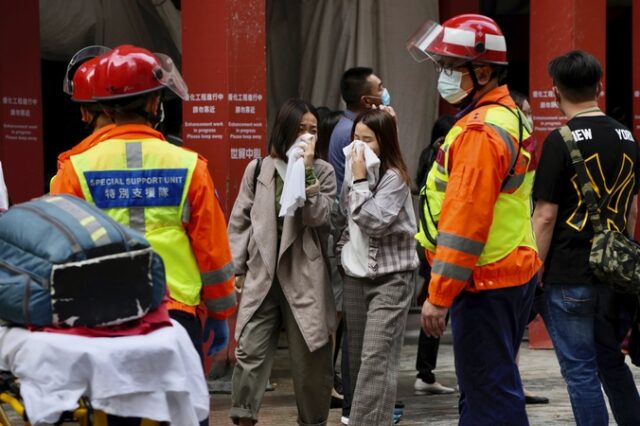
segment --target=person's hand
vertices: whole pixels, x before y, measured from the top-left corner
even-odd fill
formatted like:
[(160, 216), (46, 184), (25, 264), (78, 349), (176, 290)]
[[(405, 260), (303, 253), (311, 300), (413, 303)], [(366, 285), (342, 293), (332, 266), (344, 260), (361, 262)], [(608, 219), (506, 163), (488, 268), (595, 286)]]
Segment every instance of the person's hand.
[(306, 146), (303, 153), (304, 163), (305, 167), (308, 168), (313, 167), (315, 152), (315, 138), (308, 141), (306, 142)]
[(352, 148), (351, 157), (351, 168), (353, 180), (366, 179), (367, 175), (366, 165), (364, 151), (365, 148), (362, 146), (357, 146), (360, 144), (354, 144)]
[(540, 288), (544, 288), (544, 284), (542, 280), (544, 272), (544, 264), (539, 270), (537, 273), (537, 284)]
[(303, 151), (302, 155), (305, 167), (308, 168), (312, 167), (314, 162), (315, 150), (316, 136), (309, 134), (305, 134), (298, 139), (303, 142), (302, 147), (303, 145)]
[(421, 319), (422, 327), (428, 337), (441, 337), (444, 333), (446, 326), (445, 320), (448, 310), (448, 308), (441, 307), (434, 305), (427, 300), (423, 303), (421, 314)]
[(245, 275), (236, 275), (234, 283), (234, 287), (235, 291), (239, 294), (241, 294), (244, 286), (245, 279)]
[(211, 345), (209, 347), (207, 352), (209, 356), (219, 352), (227, 346), (229, 339), (229, 330), (227, 320), (220, 320), (209, 317), (208, 316), (204, 324), (203, 339), (203, 344), (209, 340), (209, 338), (212, 331), (214, 334)]
[(379, 105), (372, 105), (372, 109), (379, 109), (388, 112), (393, 118), (397, 127), (398, 123), (397, 116), (395, 111), (393, 107), (391, 106), (386, 106), (381, 104)]

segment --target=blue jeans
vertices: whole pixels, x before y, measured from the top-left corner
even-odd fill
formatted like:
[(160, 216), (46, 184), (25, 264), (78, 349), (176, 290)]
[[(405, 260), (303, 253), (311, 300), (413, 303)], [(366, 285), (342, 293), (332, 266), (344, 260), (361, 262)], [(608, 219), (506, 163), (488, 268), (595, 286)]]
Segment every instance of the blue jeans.
[(464, 291), (456, 297), (450, 310), (456, 373), (460, 390), (459, 407), (460, 418), (459, 424), (463, 426), (528, 426), (528, 422), (521, 380), (515, 360), (527, 322), (533, 301), (536, 282), (535, 276), (525, 285), (473, 293)]
[(620, 297), (601, 284), (574, 284), (548, 283), (545, 287), (542, 295), (536, 302), (553, 343), (563, 376), (566, 382), (577, 426), (587, 425), (592, 426), (608, 425), (609, 418), (601, 387), (601, 378), (610, 400), (617, 423), (621, 425), (640, 425), (640, 400), (630, 371), (624, 362), (624, 356), (620, 351), (620, 344), (624, 337), (623, 326), (617, 319), (619, 311), (613, 304)]
[(599, 376), (609, 401), (610, 406), (617, 424), (623, 426), (640, 426), (640, 397), (631, 372), (625, 361), (625, 355), (620, 351), (620, 346), (631, 326), (637, 307), (637, 301), (635, 297), (612, 292), (606, 286), (601, 286), (599, 305), (595, 325), (595, 343), (598, 365)]

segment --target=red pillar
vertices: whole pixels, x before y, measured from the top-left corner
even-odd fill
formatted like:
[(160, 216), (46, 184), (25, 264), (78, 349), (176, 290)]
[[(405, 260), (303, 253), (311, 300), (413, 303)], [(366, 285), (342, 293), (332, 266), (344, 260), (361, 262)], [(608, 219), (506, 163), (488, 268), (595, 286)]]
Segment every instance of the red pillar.
[(632, 3), (632, 71), (633, 110), (632, 130), (637, 141), (640, 141), (640, 3), (636, 1)]
[[(594, 55), (605, 68), (606, 59), (605, 52), (606, 42), (606, 0), (569, 0), (565, 1), (549, 0), (537, 0), (531, 2), (530, 17), (530, 91), (529, 95), (534, 121), (534, 134), (538, 141), (538, 150), (550, 131), (565, 123), (565, 118), (555, 105), (555, 100), (552, 90), (552, 83), (547, 71), (547, 63), (555, 57), (573, 49), (585, 50)], [(551, 347), (551, 343), (542, 322), (538, 320), (529, 326), (529, 346), (535, 348)], [(604, 93), (598, 103), (604, 110), (605, 102)]]
[(25, 0), (18, 2), (11, 0), (0, 0), (0, 8), (5, 11), (0, 17), (0, 56), (0, 106), (0, 156), (11, 202), (15, 203), (24, 201), (43, 194), (45, 185), (44, 179), (42, 121), (42, 111), (39, 30), (39, 0)]
[(480, 0), (439, 0), (439, 13), (441, 22), (452, 17), (460, 14), (475, 13), (479, 13), (480, 7)]
[[(221, 204), (228, 218), (237, 194), (245, 167), (252, 158), (266, 157), (266, 25), (264, 0), (193, 0), (182, 3), (182, 38), (183, 50), (182, 71), (189, 89), (190, 99), (183, 104), (183, 139), (186, 147), (197, 151), (207, 159)], [(231, 341), (226, 350), (207, 360), (207, 372), (212, 363), (218, 366), (235, 361), (233, 335), (235, 327), (235, 317), (229, 321)]]
[(184, 103), (183, 114), (183, 138), (186, 147), (196, 150), (207, 158), (223, 209), (229, 214), (238, 191), (240, 182), (245, 166), (252, 158), (266, 156), (266, 65), (265, 0), (194, 0), (182, 3), (183, 55), (183, 73), (190, 92), (190, 100)]
[[(632, 3), (632, 51), (632, 91), (633, 95), (632, 108), (632, 130), (635, 138), (640, 144), (640, 2), (636, 1)], [(640, 221), (636, 221), (635, 239), (640, 241)], [(640, 209), (640, 201), (639, 203), (639, 211)]]

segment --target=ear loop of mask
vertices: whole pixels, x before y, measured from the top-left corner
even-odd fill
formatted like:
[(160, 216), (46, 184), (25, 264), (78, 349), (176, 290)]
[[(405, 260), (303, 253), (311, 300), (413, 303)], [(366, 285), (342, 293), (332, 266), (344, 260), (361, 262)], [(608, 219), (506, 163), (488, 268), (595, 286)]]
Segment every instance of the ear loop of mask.
[(157, 110), (154, 116), (153, 117), (154, 123), (153, 128), (156, 129), (163, 123), (165, 117), (165, 113), (162, 100), (162, 96), (161, 94), (159, 105)]

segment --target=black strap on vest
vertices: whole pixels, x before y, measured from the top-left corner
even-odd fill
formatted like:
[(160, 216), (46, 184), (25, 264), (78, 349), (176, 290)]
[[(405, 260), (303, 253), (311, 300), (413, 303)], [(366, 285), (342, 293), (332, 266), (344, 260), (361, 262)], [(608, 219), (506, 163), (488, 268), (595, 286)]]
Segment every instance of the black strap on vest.
[(518, 120), (518, 143), (516, 151), (516, 157), (512, 160), (511, 167), (501, 186), (501, 191), (503, 190), (507, 182), (508, 178), (515, 174), (515, 170), (522, 146), (523, 132), (523, 123), (522, 116), (519, 110), (516, 107), (516, 111), (501, 103), (497, 102), (490, 101), (488, 102), (484, 102), (478, 105), (473, 109), (476, 109), (488, 105), (497, 105), (502, 107), (506, 109), (515, 116)]

